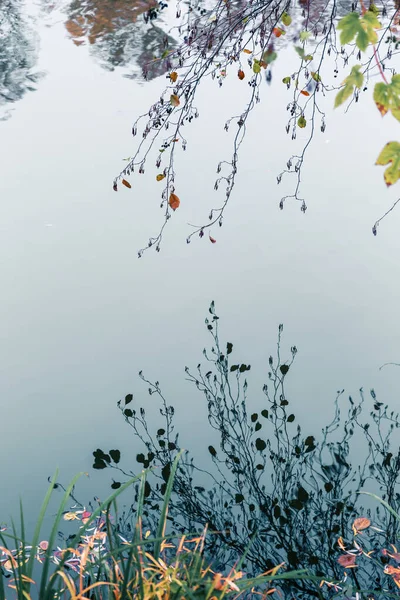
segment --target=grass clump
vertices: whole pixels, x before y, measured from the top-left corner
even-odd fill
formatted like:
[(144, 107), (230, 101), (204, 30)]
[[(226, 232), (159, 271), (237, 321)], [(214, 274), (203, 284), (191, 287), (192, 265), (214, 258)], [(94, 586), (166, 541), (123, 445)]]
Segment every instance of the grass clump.
[[(168, 504), (179, 457), (174, 460), (155, 535), (143, 528), (142, 519), (147, 472), (143, 472), (123, 485), (93, 511), (81, 507), (68, 510), (67, 505), (79, 476), (66, 488), (47, 540), (41, 538), (43, 523), (56, 480), (57, 473), (51, 482), (40, 511), (31, 545), (26, 542), (23, 510), (21, 505), (19, 532), (12, 521), (11, 532), (4, 528), (0, 531), (0, 600), (57, 600), (109, 600), (192, 599), (213, 600), (225, 598), (254, 597), (266, 598), (278, 591), (280, 582), (289, 578), (315, 579), (303, 571), (283, 572), (283, 563), (255, 577), (249, 577), (241, 568), (246, 555), (239, 557), (233, 567), (222, 572), (215, 568), (204, 552), (206, 538), (215, 535), (206, 528), (192, 535), (167, 535)], [(119, 532), (117, 498), (132, 485), (139, 485), (131, 538), (127, 539)], [(78, 522), (78, 531), (65, 539), (64, 547), (56, 546), (57, 534), (62, 520)]]

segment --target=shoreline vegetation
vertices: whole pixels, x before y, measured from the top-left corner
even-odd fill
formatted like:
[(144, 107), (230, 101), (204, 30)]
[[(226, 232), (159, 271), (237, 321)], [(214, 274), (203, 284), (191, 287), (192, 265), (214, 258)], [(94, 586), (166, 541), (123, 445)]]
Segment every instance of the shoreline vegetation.
[[(156, 531), (144, 530), (143, 523), (145, 489), (148, 472), (144, 471), (114, 492), (92, 512), (82, 507), (66, 510), (80, 475), (66, 488), (48, 540), (41, 540), (40, 534), (47, 508), (56, 484), (57, 472), (52, 480), (44, 500), (35, 529), (32, 544), (28, 544), (25, 539), (23, 510), (21, 505), (19, 533), (13, 522), (10, 533), (4, 526), (0, 533), (0, 566), (3, 575), (0, 579), (0, 600), (11, 598), (29, 600), (36, 598), (43, 600), (68, 599), (74, 600), (189, 599), (215, 600), (225, 598), (290, 598), (285, 591), (298, 581), (309, 588), (309, 597), (353, 599), (394, 598), (399, 597), (400, 579), (400, 555), (394, 545), (377, 550), (370, 547), (370, 533), (383, 532), (366, 517), (359, 517), (351, 525), (353, 539), (347, 543), (339, 536), (335, 549), (336, 561), (343, 571), (340, 580), (330, 581), (303, 570), (291, 570), (283, 563), (253, 577), (243, 570), (246, 552), (228, 569), (217, 571), (206, 552), (206, 540), (218, 534), (207, 529), (187, 535), (167, 534), (168, 504), (171, 496), (174, 479), (181, 456), (177, 456), (173, 464)], [(117, 500), (121, 494), (136, 485), (138, 492), (131, 538), (126, 540), (119, 532)], [(388, 585), (378, 589), (357, 590), (351, 576), (367, 562), (373, 562), (382, 570)], [(54, 549), (58, 530), (62, 521), (77, 521), (78, 531), (65, 540), (65, 546)], [(386, 502), (371, 494), (396, 520), (400, 518)], [(248, 551), (253, 543), (249, 540)]]

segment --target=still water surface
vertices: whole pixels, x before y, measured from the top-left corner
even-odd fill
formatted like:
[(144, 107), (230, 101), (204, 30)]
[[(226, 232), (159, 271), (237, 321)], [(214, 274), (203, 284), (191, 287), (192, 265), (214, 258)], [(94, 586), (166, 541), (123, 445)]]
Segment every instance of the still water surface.
[(132, 180), (133, 189), (113, 193), (111, 182), (135, 149), (130, 133), (132, 120), (158, 97), (165, 83), (165, 74), (152, 73), (149, 82), (143, 82), (139, 71), (163, 36), (162, 22), (146, 27), (140, 14), (146, 5), (137, 4), (121, 23), (113, 20), (113, 2), (98, 3), (98, 21), (90, 22), (86, 5), (25, 5), (9, 0), (2, 16), (2, 35), (7, 24), (7, 43), (2, 46), (0, 148), (2, 212), (0, 222), (1, 306), (2, 321), (0, 353), (1, 412), (0, 521), (7, 520), (22, 495), (30, 525), (45, 491), (47, 478), (58, 465), (64, 483), (81, 470), (91, 474), (78, 488), (82, 501), (108, 492), (109, 476), (91, 470), (91, 451), (117, 447), (133, 458), (139, 449), (114, 405), (129, 391), (158, 414), (136, 374), (141, 368), (149, 378), (159, 379), (165, 393), (177, 410), (177, 421), (183, 431), (181, 442), (201, 456), (208, 438), (203, 401), (184, 379), (184, 365), (196, 366), (208, 341), (203, 323), (210, 301), (214, 298), (223, 336), (234, 344), (238, 359), (252, 363), (249, 396), (256, 405), (262, 402), (261, 385), (266, 378), (269, 354), (274, 351), (278, 324), (285, 324), (284, 345), (299, 347), (288, 394), (307, 431), (315, 434), (325, 424), (338, 388), (356, 394), (359, 387), (375, 387), (379, 399), (399, 408), (400, 371), (393, 367), (378, 371), (381, 363), (400, 360), (399, 213), (394, 212), (373, 238), (370, 227), (395, 199), (397, 190), (385, 190), (381, 170), (372, 166), (381, 147), (394, 135), (394, 121), (382, 120), (368, 95), (349, 113), (329, 110), (325, 135), (317, 134), (308, 154), (302, 190), (309, 208), (305, 215), (294, 202), (279, 210), (280, 191), (275, 180), (293, 149), (285, 133), (287, 95), (280, 81), (295, 59), (288, 50), (275, 67), (274, 80), (251, 118), (249, 133), (242, 149), (239, 177), (223, 227), (212, 233), (218, 242), (211, 245), (206, 237), (187, 246), (188, 223), (205, 220), (211, 206), (218, 204), (213, 187), (216, 163), (229, 154), (230, 144), (222, 129), (226, 117), (238, 110), (246, 96), (229, 79), (221, 90), (206, 81), (198, 98), (201, 117), (188, 132), (189, 147), (178, 166), (180, 207), (171, 219), (160, 254), (150, 252), (138, 261), (137, 253), (163, 221), (154, 169)]

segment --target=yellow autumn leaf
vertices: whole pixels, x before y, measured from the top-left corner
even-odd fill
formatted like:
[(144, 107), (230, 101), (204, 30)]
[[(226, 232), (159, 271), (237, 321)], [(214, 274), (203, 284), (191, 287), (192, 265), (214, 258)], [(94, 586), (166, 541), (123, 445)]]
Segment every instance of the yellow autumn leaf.
[(252, 54), (252, 51), (248, 49), (244, 49), (243, 52), (247, 54)]
[(174, 71), (169, 74), (169, 76), (170, 80), (174, 83), (176, 82), (178, 77), (178, 73)]
[(162, 174), (158, 174), (156, 177), (156, 180), (159, 181), (163, 180), (165, 178), (165, 174), (161, 173)]
[(68, 521), (75, 520), (79, 520), (79, 518), (77, 514), (73, 512), (68, 512), (64, 514), (64, 520)]

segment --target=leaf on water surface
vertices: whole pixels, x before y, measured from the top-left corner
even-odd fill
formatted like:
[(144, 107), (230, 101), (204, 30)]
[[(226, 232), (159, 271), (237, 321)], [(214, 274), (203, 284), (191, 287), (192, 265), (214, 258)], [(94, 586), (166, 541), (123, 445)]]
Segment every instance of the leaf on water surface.
[(385, 182), (388, 187), (393, 184), (397, 182), (400, 178), (400, 142), (388, 142), (385, 146), (378, 157), (375, 165), (386, 165), (391, 164), (387, 168), (384, 173), (384, 178)]
[(79, 520), (79, 516), (75, 513), (73, 512), (68, 512), (64, 514), (63, 518), (67, 521), (75, 520)]
[(175, 211), (178, 208), (180, 204), (180, 200), (178, 196), (176, 194), (172, 193), (171, 193), (169, 199), (169, 205), (171, 208), (171, 209)]
[(360, 531), (367, 529), (371, 524), (371, 522), (368, 518), (364, 517), (360, 517), (354, 520), (352, 527), (354, 534), (356, 534)]

